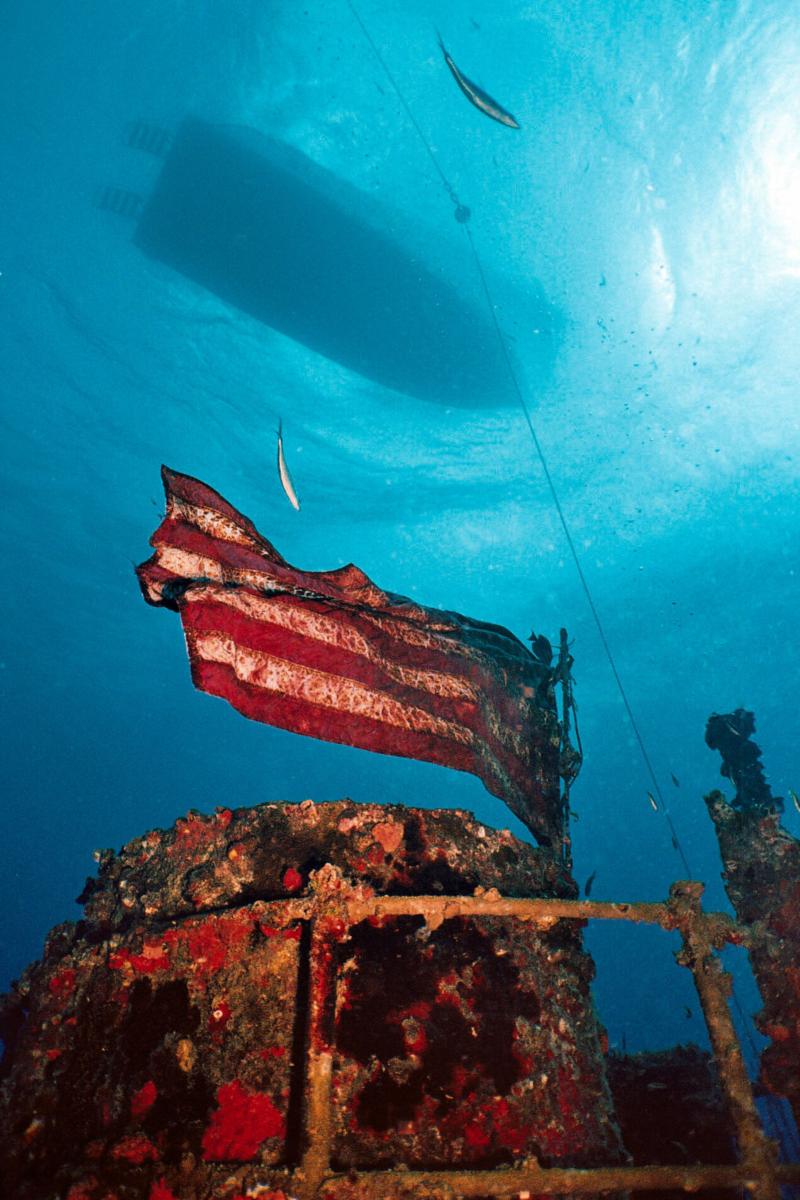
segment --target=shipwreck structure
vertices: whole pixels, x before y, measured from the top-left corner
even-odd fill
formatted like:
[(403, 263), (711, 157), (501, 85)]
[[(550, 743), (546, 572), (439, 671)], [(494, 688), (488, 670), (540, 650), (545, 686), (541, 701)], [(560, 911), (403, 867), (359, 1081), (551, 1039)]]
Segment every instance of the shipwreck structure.
[(57, 1189), (71, 1200), (264, 1196), (368, 1197), (414, 1195), (418, 1172), (441, 1173), (458, 1186), (459, 1171), (484, 1172), (524, 1160), (574, 1167), (625, 1161), (604, 1073), (603, 1036), (588, 995), (592, 969), (575, 922), (517, 920), (515, 903), (574, 901), (575, 887), (554, 856), (475, 823), (466, 813), (308, 802), (189, 816), (167, 832), (155, 830), (101, 861), (99, 878), (86, 884), (84, 921), (53, 931), (43, 961), (29, 972), (16, 994), (26, 1019), (10, 1042), (1, 1126), (7, 1193), (21, 1200), (37, 1200)]
[(781, 825), (783, 798), (774, 796), (764, 777), (760, 749), (752, 739), (756, 727), (753, 713), (742, 709), (709, 718), (705, 741), (722, 756), (721, 774), (732, 781), (737, 791), (730, 801), (718, 790), (704, 798), (717, 835), (724, 867), (725, 887), (739, 921), (747, 933), (749, 954), (764, 1004), (757, 1020), (761, 1030), (771, 1041), (761, 1058), (761, 1081), (766, 1090), (788, 1099), (800, 1127), (800, 843)]
[[(245, 1200), (353, 1200), (621, 1193), (649, 1196), (747, 1185), (753, 1195), (778, 1199), (780, 1182), (800, 1172), (778, 1165), (757, 1115), (726, 1003), (726, 979), (713, 950), (739, 934), (731, 919), (700, 910), (700, 885), (678, 884), (663, 905), (582, 901), (558, 854), (479, 825), (467, 813), (309, 801), (188, 815), (169, 830), (155, 830), (100, 858), (99, 876), (86, 882), (83, 920), (54, 929), (41, 962), (30, 967), (1, 1008), (6, 1051), (0, 1095), (0, 1180), (14, 1200)], [(697, 1098), (710, 1079), (707, 1064), (684, 1052), (679, 1062), (615, 1062), (607, 1082), (606, 1040), (590, 999), (593, 964), (582, 948), (580, 928), (587, 918), (643, 921), (679, 931), (707, 1020), (729, 1117)], [(671, 1098), (642, 1135), (637, 1114), (645, 1109), (653, 1087)], [(624, 1147), (614, 1109), (614, 1098), (640, 1146)], [(673, 1136), (683, 1121), (696, 1142), (681, 1156)], [(731, 1131), (739, 1144), (739, 1161), (731, 1161)], [(682, 1078), (689, 1107), (675, 1089)]]
[[(782, 1165), (763, 1129), (727, 1003), (730, 981), (716, 953), (730, 943), (748, 945), (767, 1000), (765, 1027), (777, 1047), (766, 1074), (793, 1100), (797, 977), (779, 939), (797, 948), (797, 854), (774, 825), (775, 809), (737, 713), (717, 727), (737, 799), (711, 801), (740, 923), (702, 909), (702, 883), (678, 881), (661, 904), (579, 899), (570, 866), (567, 800), (581, 757), (570, 747), (571, 658), (565, 630), (556, 664), (546, 638), (532, 636), (533, 654), (508, 630), (384, 592), (353, 564), (324, 573), (296, 569), (223, 497), (199, 480), (164, 469), (167, 513), (150, 540), (155, 552), (136, 572), (146, 601), (181, 617), (194, 684), (252, 719), (316, 737), (471, 771), (527, 823), (537, 847), (479, 824), (467, 813), (351, 803), (270, 804), (189, 816), (99, 856), (99, 872), (82, 893), (84, 919), (54, 929), (43, 954), (0, 1005), (0, 1031), (6, 1044), (0, 1083), (0, 1192), (20, 1200), (443, 1200), (571, 1195), (665, 1195), (746, 1187), (758, 1200), (779, 1200), (781, 1182), (800, 1181), (800, 1168)], [(588, 919), (648, 922), (680, 935), (679, 963), (692, 972), (714, 1055), (680, 1049), (670, 1059), (611, 1056), (591, 999), (592, 962), (582, 946), (582, 927)], [(772, 881), (764, 905), (752, 890)]]

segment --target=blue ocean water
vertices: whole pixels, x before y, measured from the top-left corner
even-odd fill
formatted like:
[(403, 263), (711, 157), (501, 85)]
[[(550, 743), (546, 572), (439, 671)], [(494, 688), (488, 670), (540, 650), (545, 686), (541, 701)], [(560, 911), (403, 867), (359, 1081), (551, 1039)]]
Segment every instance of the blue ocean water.
[[(593, 898), (660, 899), (685, 871), (664, 817), (647, 801), (652, 785), (573, 563), (524, 415), (488, 344), (486, 376), (472, 387), (453, 321), (454, 376), (391, 387), (263, 322), (134, 244), (135, 221), (100, 203), (109, 185), (148, 199), (164, 164), (125, 141), (131, 121), (174, 132), (186, 118), (253, 130), (302, 154), (376, 230), (414, 252), (421, 280), (431, 270), (491, 329), (491, 315), (467, 238), (431, 158), (470, 213), (469, 231), (575, 546), (693, 877), (705, 880), (709, 907), (726, 908), (716, 844), (701, 796), (719, 783), (719, 762), (702, 741), (709, 713), (753, 708), (772, 790), (797, 789), (798, 600), (800, 196), (800, 15), (788, 0), (589, 2), (357, 4), (357, 10), (403, 97), (403, 104), (347, 2), (295, 4), (249, 0), (144, 0), (134, 7), (87, 0), (76, 9), (30, 0), (6, 6), (2, 44), (4, 203), (0, 233), (3, 627), (4, 836), (0, 850), (0, 985), (38, 956), (47, 929), (79, 914), (73, 900), (94, 868), (92, 854), (198, 808), (310, 797), (471, 808), (487, 824), (526, 831), (477, 779), (428, 765), (328, 745), (251, 723), (191, 686), (178, 619), (143, 604), (131, 565), (144, 559), (162, 506), (160, 463), (203, 478), (252, 519), (290, 562), (315, 571), (354, 561), (384, 588), (506, 626), (517, 634), (570, 632), (585, 765), (573, 793), (575, 877), (595, 875)], [(597, 928), (587, 934), (598, 963), (597, 1002), (612, 1043), (632, 1050), (706, 1039), (689, 976), (672, 962), (673, 940), (653, 931)], [(437, 27), (460, 67), (518, 117), (518, 132), (487, 119), (458, 91), (436, 44)], [(302, 511), (289, 507), (275, 472), (275, 431), (279, 417)], [(360, 330), (338, 330), (349, 351), (399, 371), (397, 345), (359, 347)], [(375, 265), (339, 246), (355, 291)], [(286, 307), (310, 320), (312, 297), (288, 283)], [(746, 1014), (759, 1004), (741, 963), (736, 987)], [(800, 817), (789, 804), (784, 823), (798, 834)]]

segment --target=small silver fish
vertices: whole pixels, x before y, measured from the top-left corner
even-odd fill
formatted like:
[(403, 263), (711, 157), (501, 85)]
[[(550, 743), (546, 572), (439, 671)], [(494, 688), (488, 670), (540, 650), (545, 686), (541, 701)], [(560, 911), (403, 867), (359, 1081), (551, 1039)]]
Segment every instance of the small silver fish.
[(659, 811), (659, 807), (657, 802), (652, 792), (648, 792), (647, 797), (654, 812)]
[(590, 896), (593, 884), (596, 877), (597, 872), (595, 869), (587, 879), (584, 886), (584, 896), (588, 898)]
[(486, 115), (505, 126), (516, 129), (520, 128), (519, 124), (514, 117), (486, 92), (462, 73), (446, 49), (440, 35), (437, 30), (438, 41), (446, 63), (460, 89), (473, 105)]
[(280, 480), (284, 491), (292, 506), (298, 511), (300, 510), (300, 503), (296, 494), (288, 468), (285, 460), (282, 435), (282, 421), (279, 421), (277, 436), (277, 463)]
[(795, 808), (800, 814), (800, 798), (797, 793), (797, 792), (790, 788), (788, 790), (788, 794), (793, 803)]

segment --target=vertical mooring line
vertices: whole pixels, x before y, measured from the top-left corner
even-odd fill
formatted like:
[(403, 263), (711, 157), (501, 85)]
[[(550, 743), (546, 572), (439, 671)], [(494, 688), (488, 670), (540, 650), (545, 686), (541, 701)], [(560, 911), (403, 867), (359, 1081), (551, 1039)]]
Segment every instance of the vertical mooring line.
[(658, 781), (653, 764), (624, 685), (579, 556), (546, 459), (500, 325), (491, 291), (469, 226), (470, 210), (460, 199), (444, 171), (433, 149), (389, 67), (352, 0), (345, 0), (352, 14), (408, 117), (429, 157), (454, 208), (454, 216), (465, 232), (507, 370), (527, 425), (584, 594), (648, 775), (670, 831), (672, 846), (680, 858), (689, 877), (693, 874)]

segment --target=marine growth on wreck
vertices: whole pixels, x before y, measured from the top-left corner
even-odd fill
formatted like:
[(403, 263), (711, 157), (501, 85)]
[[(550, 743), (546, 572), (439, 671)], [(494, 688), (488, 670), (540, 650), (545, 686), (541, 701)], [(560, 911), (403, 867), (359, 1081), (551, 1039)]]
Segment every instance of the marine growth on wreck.
[(0, 845), (0, 1195), (19, 1200), (526, 1200), (547, 1196), (800, 1195), (800, 784), (795, 751), (798, 419), (800, 14), (789, 0), (700, 5), (545, 2), (272, 5), (157, 2), (57, 6), (11, 2), (2, 40), (7, 185), (0, 228), (4, 612), (0, 658), (6, 822)]

